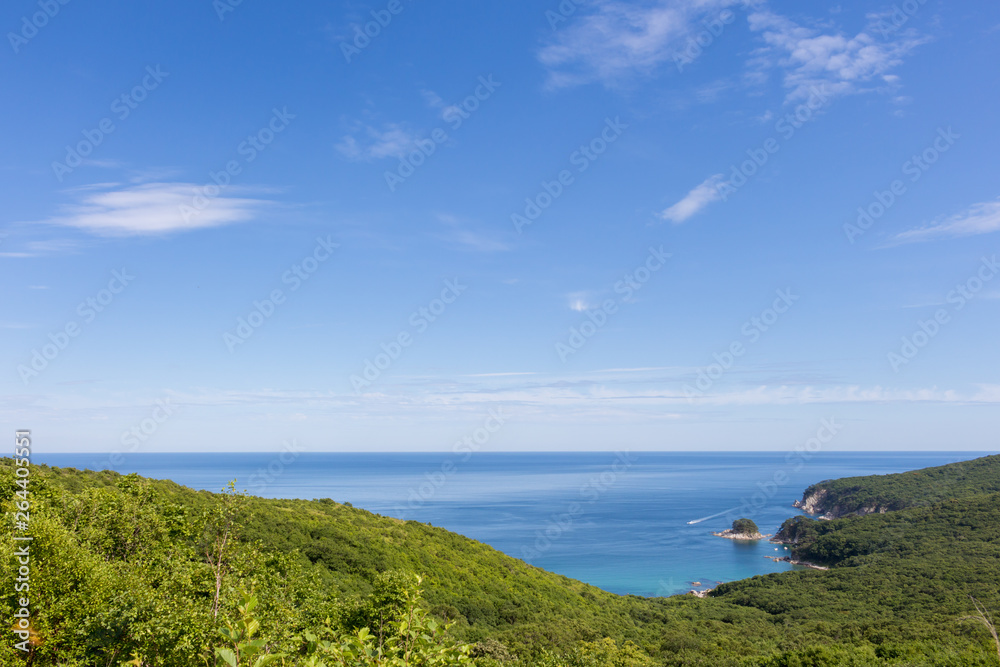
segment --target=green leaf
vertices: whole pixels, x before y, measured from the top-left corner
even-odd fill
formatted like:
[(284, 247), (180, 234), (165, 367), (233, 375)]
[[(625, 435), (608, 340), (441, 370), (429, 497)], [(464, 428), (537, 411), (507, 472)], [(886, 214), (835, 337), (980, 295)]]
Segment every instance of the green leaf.
[(236, 655), (231, 649), (225, 648), (215, 648), (216, 655), (227, 663), (231, 667), (238, 667)]
[(283, 658), (285, 654), (266, 654), (268, 655), (263, 655), (257, 658), (252, 667), (265, 667), (270, 664)]
[(240, 647), (242, 651), (252, 651), (256, 652), (265, 648), (267, 641), (264, 639), (259, 639), (241, 643)]

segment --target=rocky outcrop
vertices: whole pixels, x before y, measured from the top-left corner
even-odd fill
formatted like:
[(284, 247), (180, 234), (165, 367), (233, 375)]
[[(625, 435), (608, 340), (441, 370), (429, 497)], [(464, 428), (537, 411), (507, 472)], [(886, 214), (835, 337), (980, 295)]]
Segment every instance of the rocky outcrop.
[(713, 532), (712, 534), (719, 537), (736, 540), (761, 540), (772, 536), (770, 535), (765, 535), (758, 532), (750, 534), (748, 533), (740, 533), (736, 532), (731, 529), (727, 529), (721, 532)]
[(884, 505), (876, 504), (848, 509), (841, 506), (831, 495), (828, 489), (817, 486), (811, 486), (804, 492), (802, 500), (794, 501), (793, 506), (809, 514), (818, 515), (817, 519), (828, 520), (842, 518), (846, 516), (860, 516), (877, 513), (885, 513), (891, 509)]
[(810, 487), (804, 494), (802, 500), (794, 501), (793, 506), (809, 514), (818, 514), (824, 512), (823, 502), (828, 495), (828, 491), (823, 488), (814, 489), (814, 487)]

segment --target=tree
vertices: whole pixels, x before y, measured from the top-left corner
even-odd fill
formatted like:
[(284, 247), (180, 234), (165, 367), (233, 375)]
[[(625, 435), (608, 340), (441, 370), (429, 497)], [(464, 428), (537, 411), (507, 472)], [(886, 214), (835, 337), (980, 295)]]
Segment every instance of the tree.
[(987, 613), (985, 606), (980, 604), (978, 600), (970, 596), (978, 615), (962, 617), (960, 620), (972, 620), (980, 623), (985, 626), (991, 635), (995, 643), (997, 651), (998, 658), (1000, 658), (1000, 637), (991, 615)]
[(206, 523), (203, 552), (207, 563), (211, 566), (214, 577), (214, 595), (212, 607), (213, 620), (218, 617), (221, 598), (222, 582), (228, 568), (231, 554), (234, 550), (235, 537), (234, 533), (240, 520), (246, 520), (244, 516), (248, 494), (237, 492), (234, 479), (227, 486), (219, 496), (216, 504), (210, 512)]
[(734, 533), (748, 535), (754, 535), (759, 533), (758, 526), (751, 520), (747, 518), (741, 518), (734, 521), (732, 525), (732, 530)]

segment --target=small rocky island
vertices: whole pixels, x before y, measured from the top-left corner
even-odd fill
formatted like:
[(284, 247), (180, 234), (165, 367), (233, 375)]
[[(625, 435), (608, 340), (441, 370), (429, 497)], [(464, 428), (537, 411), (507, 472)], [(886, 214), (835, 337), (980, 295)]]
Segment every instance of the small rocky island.
[(757, 540), (764, 539), (771, 536), (761, 534), (757, 526), (752, 520), (745, 518), (741, 518), (734, 521), (731, 528), (720, 532), (714, 532), (713, 535), (727, 539), (742, 540)]

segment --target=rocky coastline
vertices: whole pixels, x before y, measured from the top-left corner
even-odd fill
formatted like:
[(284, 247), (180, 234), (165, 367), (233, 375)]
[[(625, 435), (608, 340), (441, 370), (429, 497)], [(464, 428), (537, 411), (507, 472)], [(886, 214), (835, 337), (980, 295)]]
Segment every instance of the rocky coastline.
[(886, 513), (890, 508), (877, 504), (848, 510), (837, 504), (836, 499), (831, 500), (829, 490), (818, 485), (814, 485), (806, 489), (801, 500), (794, 501), (792, 506), (812, 515), (819, 515), (815, 518), (822, 520), (830, 520), (842, 518), (848, 516), (862, 516), (877, 513)]
[(776, 562), (787, 562), (791, 564), (806, 567), (812, 569), (821, 570), (825, 571), (831, 569), (828, 567), (818, 565), (804, 561), (794, 559), (790, 556), (779, 557), (773, 556), (764, 556)]
[(822, 504), (829, 492), (825, 489), (821, 488), (813, 490), (811, 487), (805, 491), (801, 500), (797, 500), (793, 502), (793, 507), (800, 509), (805, 512), (812, 515), (825, 513), (825, 509)]
[(712, 534), (719, 537), (736, 540), (748, 540), (746, 541), (766, 539), (772, 536), (769, 534), (762, 534), (758, 532), (750, 534), (744, 533), (739, 533), (731, 529), (727, 529), (720, 532), (713, 532)]

